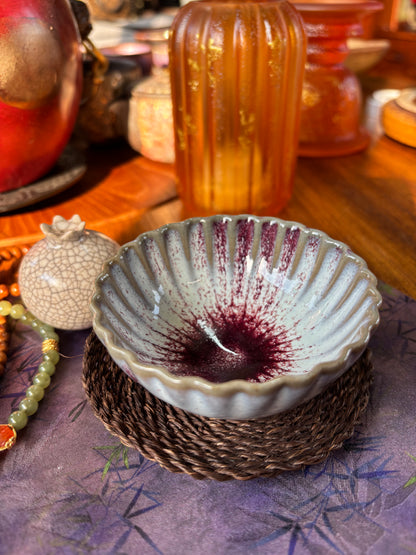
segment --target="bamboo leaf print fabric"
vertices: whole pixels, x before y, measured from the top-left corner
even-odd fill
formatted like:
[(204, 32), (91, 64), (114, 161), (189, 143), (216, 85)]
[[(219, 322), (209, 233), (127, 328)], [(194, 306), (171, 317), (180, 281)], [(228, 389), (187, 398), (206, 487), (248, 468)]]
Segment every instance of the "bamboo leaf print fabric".
[[(186, 474), (173, 474), (119, 442), (93, 414), (81, 384), (83, 347), (89, 331), (60, 333), (62, 357), (51, 385), (36, 415), (18, 435), (17, 443), (10, 451), (0, 453), (0, 555), (104, 554), (177, 555), (248, 554), (263, 555), (334, 554), (407, 555), (416, 549), (416, 301), (382, 284), (383, 301), (380, 325), (370, 341), (374, 367), (374, 381), (368, 408), (353, 437), (323, 463), (300, 471), (283, 473), (276, 478), (221, 482), (194, 479)], [(13, 334), (6, 371), (0, 379), (0, 422), (4, 422), (20, 401), (39, 363), (39, 341), (36, 335), (19, 324)]]

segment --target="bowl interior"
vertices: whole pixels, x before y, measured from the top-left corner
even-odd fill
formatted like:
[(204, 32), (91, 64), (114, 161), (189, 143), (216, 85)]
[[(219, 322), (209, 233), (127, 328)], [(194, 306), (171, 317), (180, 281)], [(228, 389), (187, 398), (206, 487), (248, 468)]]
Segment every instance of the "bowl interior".
[(247, 217), (218, 217), (173, 224), (142, 236), (123, 247), (97, 280), (97, 291), (93, 300), (94, 326), (101, 337), (106, 334), (119, 349), (126, 350), (144, 371), (154, 367), (160, 372), (172, 376), (193, 376), (216, 383), (239, 379), (260, 384), (282, 376), (305, 375), (317, 366), (321, 367), (346, 358), (348, 352), (368, 341), (369, 330), (378, 320), (379, 295), (376, 289), (374, 276), (367, 270), (365, 262), (350, 251), (347, 246), (332, 240), (319, 231), (307, 229), (300, 225), (275, 219)]

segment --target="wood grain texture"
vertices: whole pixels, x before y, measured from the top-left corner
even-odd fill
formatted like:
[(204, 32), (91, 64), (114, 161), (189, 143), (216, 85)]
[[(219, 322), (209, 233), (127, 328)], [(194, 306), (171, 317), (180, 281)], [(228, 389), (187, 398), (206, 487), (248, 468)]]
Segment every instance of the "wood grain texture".
[(66, 218), (78, 213), (86, 223), (86, 227), (105, 233), (121, 244), (137, 236), (136, 225), (141, 215), (150, 207), (176, 196), (173, 169), (171, 165), (155, 163), (140, 156), (124, 144), (91, 149), (87, 153), (87, 172), (80, 181), (66, 191), (47, 200), (27, 208), (0, 216), (0, 248), (13, 245), (32, 244), (43, 237), (39, 227), (41, 223), (51, 223), (54, 215), (58, 214)]
[(332, 237), (348, 244), (352, 250), (364, 258), (378, 278), (416, 298), (416, 150), (403, 146), (383, 137), (362, 154), (337, 159), (299, 160), (296, 185), (293, 199), (281, 214), (283, 218), (299, 220), (307, 225), (324, 230)]

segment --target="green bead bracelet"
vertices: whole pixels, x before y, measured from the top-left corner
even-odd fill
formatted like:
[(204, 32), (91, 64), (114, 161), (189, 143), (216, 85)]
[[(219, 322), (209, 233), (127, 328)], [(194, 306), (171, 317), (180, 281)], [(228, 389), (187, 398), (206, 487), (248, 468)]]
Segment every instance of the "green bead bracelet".
[(43, 323), (35, 317), (21, 304), (13, 304), (6, 300), (0, 301), (0, 316), (8, 316), (29, 326), (39, 334), (42, 339), (42, 361), (38, 367), (38, 372), (32, 377), (32, 384), (26, 391), (25, 397), (19, 404), (19, 409), (10, 414), (8, 420), (8, 424), (0, 424), (0, 451), (11, 448), (15, 444), (17, 436), (17, 432), (26, 426), (28, 422), (28, 417), (34, 415), (37, 411), (39, 402), (44, 396), (45, 390), (49, 385), (59, 359), (59, 337), (52, 327)]

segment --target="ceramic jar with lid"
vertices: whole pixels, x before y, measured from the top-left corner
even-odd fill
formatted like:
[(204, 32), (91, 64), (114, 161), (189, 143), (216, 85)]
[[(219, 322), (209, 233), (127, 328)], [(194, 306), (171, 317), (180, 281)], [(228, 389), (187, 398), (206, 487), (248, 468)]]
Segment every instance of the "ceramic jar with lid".
[(136, 84), (132, 90), (129, 102), (127, 138), (131, 147), (146, 157), (152, 160), (165, 163), (173, 163), (175, 158), (172, 113), (172, 102), (169, 75), (168, 71), (159, 71)]

